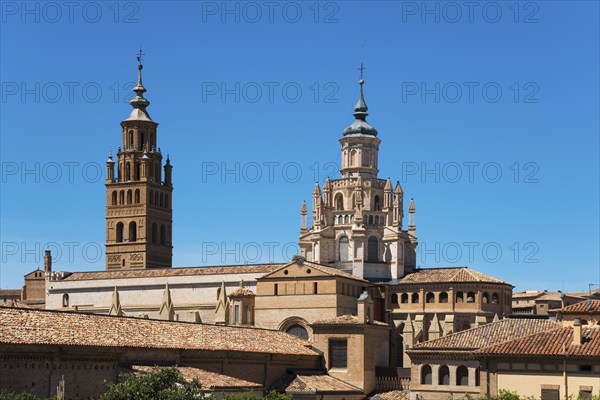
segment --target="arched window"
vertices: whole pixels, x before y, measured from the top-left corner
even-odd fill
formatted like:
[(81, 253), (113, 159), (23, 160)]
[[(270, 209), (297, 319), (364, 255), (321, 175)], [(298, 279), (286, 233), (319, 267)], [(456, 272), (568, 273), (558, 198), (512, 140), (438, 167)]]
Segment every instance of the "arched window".
[(376, 211), (381, 211), (380, 201), (379, 196), (375, 196), (374, 201), (374, 205), (373, 210)]
[(374, 220), (374, 224), (377, 225), (379, 225), (380, 221), (379, 223), (379, 216), (375, 216)]
[(456, 371), (456, 385), (459, 386), (468, 386), (468, 371), (467, 367), (463, 366), (459, 366)]
[(339, 240), (339, 260), (343, 262), (349, 261), (349, 240), (347, 236), (341, 236)]
[(152, 230), (151, 235), (152, 239), (152, 243), (157, 243), (157, 225), (158, 224), (154, 223), (152, 225)]
[(419, 303), (419, 294), (417, 293), (413, 293), (412, 296), (412, 303)]
[(128, 148), (131, 149), (133, 148), (133, 130), (130, 130), (129, 133)]
[(117, 205), (117, 191), (113, 190), (112, 193), (112, 200), (111, 204), (113, 205)]
[(139, 149), (140, 151), (144, 149), (145, 141), (145, 136), (144, 132), (141, 132), (140, 135)]
[(483, 295), (482, 299), (482, 303), (486, 304), (489, 303), (489, 295), (486, 291)]
[(497, 293), (493, 293), (492, 296), (492, 304), (499, 304), (499, 297)]
[(160, 197), (159, 204), (160, 207), (163, 207), (164, 199), (164, 194), (162, 193), (160, 193)]
[(393, 293), (391, 297), (391, 303), (394, 304), (398, 304), (398, 294), (394, 293)]
[(474, 303), (475, 301), (475, 293), (473, 292), (468, 292), (466, 302), (469, 303)]
[(352, 149), (350, 153), (350, 166), (354, 166), (356, 163), (356, 150)]
[(369, 215), (368, 218), (368, 224), (373, 224), (374, 221), (373, 216), (374, 215)]
[(164, 245), (166, 242), (166, 229), (164, 224), (162, 224), (160, 230), (160, 244)]
[(127, 181), (131, 180), (131, 167), (129, 162), (128, 161), (125, 165), (125, 180)]
[(464, 299), (464, 295), (463, 292), (459, 292), (461, 291), (457, 292), (456, 293), (455, 298), (456, 296), (455, 302), (458, 303), (463, 303)]
[(137, 189), (135, 191), (134, 200), (135, 198), (135, 203), (138, 204), (140, 203), (140, 191), (141, 190)]
[(428, 365), (424, 365), (421, 369), (421, 384), (426, 385), (431, 385), (432, 383), (432, 370), (430, 366)]
[(127, 192), (127, 204), (132, 204), (132, 191), (130, 188)]
[(344, 206), (343, 195), (340, 193), (338, 193), (335, 198), (335, 206), (337, 211), (341, 211), (344, 210)]
[(306, 329), (302, 326), (297, 324), (290, 326), (286, 331), (286, 333), (290, 334), (305, 340), (308, 340), (308, 333)]
[(434, 293), (430, 292), (429, 291), (426, 295), (426, 303), (434, 303), (435, 301), (435, 297)]
[(138, 162), (135, 163), (134, 180), (140, 180), (140, 163)]
[(63, 293), (62, 303), (63, 307), (69, 307), (69, 295), (65, 293), (64, 295)]
[(449, 385), (450, 383), (450, 375), (448, 366), (444, 365), (439, 368), (438, 377), (438, 384), (441, 385)]
[(149, 195), (149, 204), (153, 204), (153, 200), (154, 192), (153, 190), (150, 190)]
[(378, 240), (376, 237), (372, 236), (368, 238), (368, 247), (367, 258), (368, 262), (377, 262), (378, 260)]
[(403, 293), (401, 296), (401, 303), (405, 304), (409, 302), (409, 297), (407, 293)]
[(135, 242), (137, 239), (137, 227), (136, 223), (132, 221), (129, 225), (129, 235), (128, 237), (130, 242)]
[(164, 203), (164, 207), (168, 209), (169, 207), (169, 198), (168, 194), (165, 194)]
[(122, 222), (118, 222), (116, 226), (116, 242), (120, 242), (119, 243), (123, 242), (124, 238), (124, 225)]
[(447, 292), (441, 292), (439, 296), (439, 303), (448, 303), (448, 296)]
[(125, 194), (124, 190), (121, 190), (119, 194), (119, 204), (121, 205), (125, 204)]

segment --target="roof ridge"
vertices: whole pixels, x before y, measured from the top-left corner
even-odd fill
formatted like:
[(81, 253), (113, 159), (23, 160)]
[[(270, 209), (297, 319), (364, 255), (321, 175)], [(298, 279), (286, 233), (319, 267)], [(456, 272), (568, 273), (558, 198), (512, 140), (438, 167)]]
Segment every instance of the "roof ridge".
[(485, 353), (484, 351), (495, 347), (504, 345), (511, 342), (516, 342), (524, 340), (537, 335), (548, 333), (555, 331), (569, 330), (573, 328), (568, 326), (563, 326), (557, 323), (555, 323), (559, 325), (537, 332), (531, 333), (515, 338), (503, 341), (498, 343), (475, 350), (477, 352)]

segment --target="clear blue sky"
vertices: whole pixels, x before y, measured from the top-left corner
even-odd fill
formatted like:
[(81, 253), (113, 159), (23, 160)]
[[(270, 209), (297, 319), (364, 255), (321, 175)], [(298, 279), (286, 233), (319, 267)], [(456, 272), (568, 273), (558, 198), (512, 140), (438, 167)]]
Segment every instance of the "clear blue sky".
[(293, 254), (299, 231), (301, 200), (310, 200), (315, 180), (338, 176), (340, 132), (352, 121), (352, 109), (357, 97), (361, 44), (365, 50), (365, 94), (372, 122), (380, 136), (380, 177), (401, 181), (407, 198), (415, 197), (420, 250), (417, 263), (422, 267), (466, 265), (513, 283), (518, 289), (587, 290), (587, 283), (599, 283), (599, 10), (597, 2), (479, 2), (471, 8), (457, 2), (407, 2), (193, 2), (189, 1), (79, 2), (70, 8), (62, 2), (2, 2), (0, 65), (1, 69), (1, 288), (21, 287), (23, 275), (42, 264), (41, 253), (46, 242), (59, 254), (54, 270), (103, 270), (105, 225), (104, 163), (109, 149), (115, 151), (122, 141), (119, 124), (131, 111), (126, 99), (136, 74), (135, 53), (144, 46), (144, 78), (151, 117), (160, 123), (158, 142), (174, 163), (174, 266), (280, 261)]

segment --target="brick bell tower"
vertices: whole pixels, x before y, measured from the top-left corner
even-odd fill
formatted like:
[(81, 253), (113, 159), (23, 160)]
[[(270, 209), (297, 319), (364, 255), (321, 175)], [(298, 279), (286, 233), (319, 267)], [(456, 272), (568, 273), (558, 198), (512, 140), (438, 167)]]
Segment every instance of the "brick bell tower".
[[(144, 96), (146, 90), (142, 83), (142, 51), (138, 55), (138, 83), (133, 89), (136, 95), (130, 102), (133, 108), (129, 117), (121, 122), (122, 130), (122, 144), (117, 153), (117, 175), (115, 176), (115, 161), (110, 153), (107, 162), (106, 193), (106, 270), (115, 270), (172, 267), (172, 168), (168, 155), (164, 167), (162, 163), (162, 155), (157, 145), (157, 122), (153, 121), (146, 110), (150, 103)], [(160, 173), (164, 168), (164, 178)]]

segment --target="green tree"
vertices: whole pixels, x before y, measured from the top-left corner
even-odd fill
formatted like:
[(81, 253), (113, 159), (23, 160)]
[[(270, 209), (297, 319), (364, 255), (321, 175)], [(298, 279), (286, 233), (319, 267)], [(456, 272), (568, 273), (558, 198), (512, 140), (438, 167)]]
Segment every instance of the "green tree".
[(120, 375), (120, 383), (107, 383), (108, 391), (101, 396), (101, 400), (183, 400), (212, 399), (212, 396), (203, 392), (199, 381), (195, 379), (191, 382), (187, 382), (176, 368), (158, 368), (148, 373), (132, 373)]
[(282, 394), (275, 391), (269, 391), (264, 397), (259, 393), (254, 392), (250, 392), (239, 394), (234, 394), (225, 396), (223, 400), (291, 400), (292, 396), (288, 394)]
[(0, 390), (0, 400), (41, 400), (40, 398), (30, 393), (18, 393), (4, 389)]

